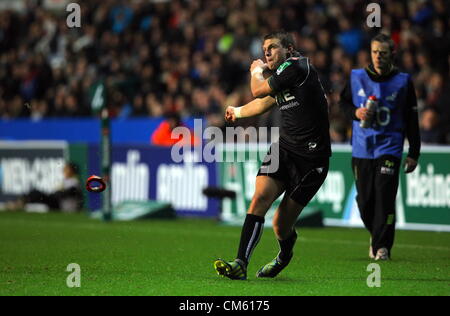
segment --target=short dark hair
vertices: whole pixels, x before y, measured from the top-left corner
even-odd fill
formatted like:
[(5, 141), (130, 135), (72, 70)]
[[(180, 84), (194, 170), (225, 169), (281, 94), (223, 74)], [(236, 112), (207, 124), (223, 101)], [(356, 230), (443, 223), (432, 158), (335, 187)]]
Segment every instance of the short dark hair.
[(376, 41), (377, 42), (383, 43), (387, 43), (390, 49), (391, 53), (391, 54), (395, 54), (396, 46), (395, 48), (395, 43), (389, 35), (383, 33), (379, 33), (379, 34), (372, 38), (371, 43)]
[(280, 40), (281, 45), (285, 48), (287, 48), (291, 45), (294, 49), (295, 51), (295, 42), (291, 34), (287, 32), (283, 31), (277, 31), (272, 33), (271, 33), (264, 36), (264, 41), (275, 38)]
[(264, 41), (275, 38), (280, 40), (281, 45), (285, 48), (289, 48), (289, 46), (292, 46), (292, 50), (288, 55), (288, 57), (299, 57), (300, 53), (296, 50), (295, 42), (293, 37), (290, 33), (283, 31), (278, 31), (266, 35), (265, 37), (264, 35)]

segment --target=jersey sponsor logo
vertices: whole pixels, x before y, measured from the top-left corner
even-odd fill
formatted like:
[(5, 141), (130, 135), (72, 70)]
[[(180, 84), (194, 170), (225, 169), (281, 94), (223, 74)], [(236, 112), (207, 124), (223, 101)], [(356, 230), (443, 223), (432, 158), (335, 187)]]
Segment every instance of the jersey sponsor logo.
[(288, 102), (294, 100), (295, 100), (295, 96), (291, 95), (289, 89), (283, 91), (282, 92), (277, 94), (276, 97), (277, 102), (280, 104), (284, 102)]
[(283, 111), (296, 107), (300, 106), (300, 103), (296, 101), (292, 102), (290, 102), (287, 104), (281, 107), (280, 108), (281, 111)]
[(394, 102), (397, 97), (398, 94), (399, 93), (395, 92), (390, 96), (385, 99), (390, 102)]
[(291, 66), (291, 62), (287, 61), (289, 62), (286, 62), (279, 66), (279, 68), (278, 68), (276, 73), (278, 74), (276, 75), (280, 75), (290, 64)]
[(282, 111), (290, 109), (296, 107), (300, 106), (300, 104), (299, 102), (295, 100), (295, 96), (291, 95), (289, 89), (288, 90), (284, 90), (283, 92), (277, 94), (276, 96), (276, 100), (279, 105), (284, 104), (284, 105), (280, 107), (281, 112)]
[(317, 147), (317, 143), (313, 142), (309, 142), (311, 143), (308, 143), (308, 149), (311, 151), (316, 149)]

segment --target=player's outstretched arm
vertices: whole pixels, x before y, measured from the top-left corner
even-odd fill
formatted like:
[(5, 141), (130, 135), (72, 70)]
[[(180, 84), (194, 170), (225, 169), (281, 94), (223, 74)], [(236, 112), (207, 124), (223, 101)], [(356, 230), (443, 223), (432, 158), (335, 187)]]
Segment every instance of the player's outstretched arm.
[(276, 104), (276, 100), (271, 96), (267, 96), (267, 97), (256, 99), (241, 107), (233, 107), (231, 106), (227, 107), (225, 114), (225, 120), (228, 122), (235, 122), (237, 119), (250, 117), (257, 116), (266, 112), (270, 109)]

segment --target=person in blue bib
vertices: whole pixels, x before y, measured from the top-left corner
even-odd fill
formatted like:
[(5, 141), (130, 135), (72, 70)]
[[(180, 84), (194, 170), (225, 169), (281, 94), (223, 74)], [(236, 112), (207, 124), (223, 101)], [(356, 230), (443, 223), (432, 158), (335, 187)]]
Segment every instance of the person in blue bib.
[(405, 172), (409, 173), (414, 171), (417, 165), (421, 146), (415, 90), (410, 75), (399, 71), (394, 65), (395, 45), (391, 38), (384, 34), (380, 34), (371, 39), (371, 54), (372, 64), (366, 68), (352, 70), (350, 78), (341, 94), (340, 107), (353, 122), (352, 131), (352, 167), (356, 184), (357, 194), (356, 200), (365, 226), (371, 235), (371, 241), (369, 256), (376, 260), (390, 260), (395, 234), (395, 203), (399, 182), (399, 176), (405, 137), (409, 143), (409, 151), (404, 163)]

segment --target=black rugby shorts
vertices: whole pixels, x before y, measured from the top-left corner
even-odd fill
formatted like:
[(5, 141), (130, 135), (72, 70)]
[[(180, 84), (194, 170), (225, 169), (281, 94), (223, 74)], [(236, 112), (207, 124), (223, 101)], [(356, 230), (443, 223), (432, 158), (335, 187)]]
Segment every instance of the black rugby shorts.
[(329, 157), (306, 157), (297, 155), (283, 148), (278, 144), (272, 144), (260, 168), (257, 176), (268, 176), (282, 182), (285, 186), (287, 195), (302, 206), (306, 206), (319, 190), (327, 176), (329, 168)]

